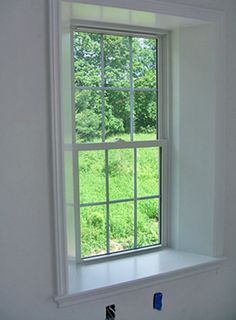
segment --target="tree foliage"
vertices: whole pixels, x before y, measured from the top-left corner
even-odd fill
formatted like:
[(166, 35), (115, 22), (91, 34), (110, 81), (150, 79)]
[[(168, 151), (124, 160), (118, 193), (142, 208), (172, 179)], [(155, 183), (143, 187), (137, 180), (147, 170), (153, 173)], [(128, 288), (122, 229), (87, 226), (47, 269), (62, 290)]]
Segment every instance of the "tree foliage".
[[(125, 133), (130, 134), (130, 91), (126, 89), (130, 88), (130, 68), (132, 65), (132, 81), (135, 88), (144, 89), (156, 87), (156, 40), (152, 39), (132, 37), (132, 52), (133, 58), (130, 62), (130, 37), (109, 35), (103, 35), (104, 61), (104, 68), (102, 71), (101, 52), (101, 35), (96, 33), (74, 32), (74, 61), (75, 83), (76, 87), (102, 87), (102, 74), (104, 75), (104, 86), (108, 88), (104, 92), (104, 110), (105, 136), (109, 137), (114, 135), (118, 136)], [(102, 134), (102, 97), (101, 90), (85, 90), (77, 89), (75, 95), (76, 119), (76, 128), (78, 141), (92, 141), (95, 139), (100, 139)], [(144, 91), (146, 90), (135, 91), (134, 98), (134, 129), (136, 133), (146, 133), (155, 132), (156, 128), (156, 92)], [(108, 90), (111, 88), (124, 88), (127, 90), (121, 91)]]

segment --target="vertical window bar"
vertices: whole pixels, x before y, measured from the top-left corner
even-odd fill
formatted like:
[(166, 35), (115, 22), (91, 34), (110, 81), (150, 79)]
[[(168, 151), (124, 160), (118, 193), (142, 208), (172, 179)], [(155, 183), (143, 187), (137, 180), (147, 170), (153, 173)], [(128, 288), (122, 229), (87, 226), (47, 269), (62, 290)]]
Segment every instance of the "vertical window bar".
[(109, 207), (109, 174), (108, 165), (109, 161), (108, 156), (108, 150), (105, 150), (105, 158), (106, 176), (106, 233), (107, 249), (107, 253), (111, 252), (110, 251), (110, 230)]
[(161, 84), (159, 80), (161, 79), (162, 70), (160, 60), (161, 62), (162, 57), (162, 53), (160, 47), (160, 38), (159, 38), (157, 39), (156, 40), (156, 87), (157, 89), (156, 93), (157, 97), (156, 101), (156, 113), (157, 117), (156, 121), (157, 129), (156, 135), (157, 133), (157, 139), (161, 139), (162, 137), (162, 126), (161, 128), (162, 122), (162, 117), (161, 112), (162, 108), (160, 107), (162, 103), (162, 94), (161, 90), (162, 90)]
[[(135, 140), (134, 139), (134, 96), (133, 75), (133, 57), (132, 42), (132, 38), (130, 35), (129, 40), (129, 48), (130, 68), (130, 127), (131, 141)], [(137, 248), (137, 150), (138, 149), (134, 148), (134, 248)]]
[(134, 248), (137, 248), (137, 148), (134, 148)]
[(163, 206), (162, 199), (162, 170), (163, 162), (162, 164), (163, 159), (162, 154), (162, 148), (159, 147), (158, 149), (159, 151), (159, 196), (160, 194), (159, 201), (159, 234), (159, 242), (161, 245), (162, 241), (162, 225), (163, 221), (162, 216), (162, 204)]
[[(111, 252), (110, 251), (110, 221), (109, 194), (109, 183), (108, 162), (108, 150), (105, 150), (105, 158), (106, 178), (106, 239), (107, 253)], [(105, 95), (104, 88), (104, 84), (105, 86), (104, 79), (104, 38), (102, 33), (101, 35), (101, 71), (102, 91), (102, 142), (105, 142), (105, 98), (104, 93)]]
[(74, 170), (73, 174), (74, 178), (74, 192), (75, 212), (75, 227), (76, 247), (76, 261), (80, 263), (82, 258), (81, 253), (81, 225), (80, 220), (81, 222), (80, 215), (80, 187), (79, 180), (80, 182), (79, 171), (79, 150), (77, 153), (74, 147), (73, 149), (73, 158), (74, 166), (73, 164)]
[(132, 42), (132, 38), (130, 35), (129, 40), (129, 51), (130, 65), (129, 63), (130, 69), (130, 129), (131, 141), (135, 140), (134, 139), (134, 96), (133, 79), (133, 59)]
[(105, 142), (105, 106), (104, 89), (104, 38), (102, 33), (101, 35), (101, 69), (101, 74), (102, 92), (102, 142)]
[[(107, 253), (111, 252), (110, 251), (110, 236), (109, 207), (109, 182), (108, 161), (108, 150), (105, 150), (105, 159), (106, 179), (106, 243)], [(102, 142), (105, 142), (105, 106), (104, 87), (105, 83), (104, 82), (104, 38), (102, 33), (101, 36), (101, 73), (102, 93)]]

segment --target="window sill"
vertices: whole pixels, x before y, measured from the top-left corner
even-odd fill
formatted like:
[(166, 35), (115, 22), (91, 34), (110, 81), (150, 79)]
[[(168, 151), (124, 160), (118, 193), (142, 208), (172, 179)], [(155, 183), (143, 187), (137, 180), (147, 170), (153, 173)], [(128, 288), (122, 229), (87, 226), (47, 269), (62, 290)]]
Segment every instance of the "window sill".
[(129, 257), (123, 259), (101, 262), (96, 264), (82, 265), (77, 266), (74, 262), (69, 262), (69, 282), (70, 286), (68, 295), (55, 297), (55, 301), (59, 307), (63, 307), (108, 297), (130, 291), (155, 285), (161, 283), (178, 279), (209, 271), (216, 270), (226, 258), (215, 258), (204, 256), (168, 249), (164, 249), (154, 253), (150, 253), (142, 255)]

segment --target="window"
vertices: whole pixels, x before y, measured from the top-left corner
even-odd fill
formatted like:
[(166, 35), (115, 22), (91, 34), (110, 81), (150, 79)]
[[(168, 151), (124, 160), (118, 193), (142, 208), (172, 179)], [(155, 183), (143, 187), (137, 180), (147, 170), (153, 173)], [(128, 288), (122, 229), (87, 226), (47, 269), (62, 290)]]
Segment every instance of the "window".
[[(195, 274), (216, 267), (220, 260), (212, 257), (222, 255), (223, 241), (222, 227), (224, 195), (222, 182), (222, 149), (222, 121), (224, 114), (223, 106), (224, 88), (222, 81), (217, 81), (217, 74), (224, 74), (223, 51), (224, 33), (222, 29), (222, 18), (217, 11), (217, 21), (213, 21), (214, 11), (212, 18), (209, 10), (201, 12), (191, 7), (171, 7), (162, 3), (158, 6), (149, 1), (136, 4), (129, 0), (126, 5), (132, 9), (117, 8), (114, 0), (111, 7), (106, 6), (103, 0), (100, 5), (84, 4), (77, 2), (50, 0), (50, 52), (52, 140), (54, 204), (55, 229), (56, 269), (57, 286), (55, 299), (60, 306), (70, 305), (125, 292), (148, 286), (153, 287), (160, 283)], [(105, 131), (105, 141), (102, 141), (102, 131), (90, 141), (77, 141), (75, 102), (76, 90), (82, 84), (75, 84), (70, 72), (74, 70), (74, 63), (71, 63), (73, 40), (71, 29), (75, 24), (86, 27), (92, 26), (100, 29), (98, 34), (109, 35), (110, 31), (101, 31), (105, 28), (114, 30), (113, 35), (134, 38), (153, 38), (158, 32), (157, 63), (157, 125), (158, 139), (150, 140), (138, 140), (135, 126), (133, 140), (122, 137), (119, 141), (120, 131), (114, 139)], [(131, 150), (134, 155), (134, 148), (144, 150), (157, 147), (161, 156), (158, 164), (160, 192), (160, 245), (154, 243), (148, 247), (108, 253), (95, 252), (88, 259), (81, 255), (82, 237), (80, 227), (80, 186), (81, 172), (78, 161), (83, 153), (108, 153), (108, 161), (111, 152)], [(136, 255), (129, 254), (127, 258), (112, 259), (112, 257), (144, 250), (149, 253)], [(100, 68), (98, 74), (101, 80), (101, 62), (93, 65), (90, 58), (93, 69)], [(130, 81), (126, 86), (115, 86), (131, 93)], [(102, 102), (102, 84), (95, 84), (96, 90), (90, 90), (100, 92)], [(91, 29), (74, 29), (78, 32), (97, 33)], [(104, 215), (107, 219), (107, 201), (98, 207), (104, 207)], [(168, 243), (167, 236), (166, 209), (168, 205)], [(75, 263), (90, 261), (100, 259), (101, 263)], [(170, 247), (163, 250), (155, 250), (160, 246)], [(103, 231), (110, 231), (105, 222)], [(137, 155), (136, 167), (138, 172), (139, 163)], [(200, 20), (191, 20), (186, 17), (195, 17)], [(109, 195), (113, 194), (109, 183)], [(104, 83), (104, 94), (108, 86)], [(141, 186), (137, 179), (137, 190)], [(137, 86), (132, 88), (135, 95)], [(168, 138), (168, 158), (167, 153), (167, 136)], [(109, 198), (109, 207), (113, 204)], [(108, 182), (113, 177), (108, 175)], [(135, 33), (124, 33), (128, 30)], [(104, 74), (106, 66), (104, 58)], [(131, 204), (134, 200), (125, 202)], [(117, 29), (123, 31), (118, 34)], [(167, 195), (167, 181), (169, 186)], [(135, 125), (135, 112), (133, 116)], [(128, 194), (129, 199), (134, 199)], [(109, 260), (103, 259), (107, 256)]]
[(75, 27), (72, 31), (72, 69), (74, 86), (72, 97), (74, 106), (72, 114), (73, 122), (73, 164), (75, 216), (76, 252), (78, 262), (90, 259), (158, 247), (162, 245), (162, 207), (163, 149), (165, 149), (165, 141), (160, 139), (162, 135), (161, 128), (161, 74), (160, 70), (161, 56), (161, 40), (155, 35), (115, 32)]

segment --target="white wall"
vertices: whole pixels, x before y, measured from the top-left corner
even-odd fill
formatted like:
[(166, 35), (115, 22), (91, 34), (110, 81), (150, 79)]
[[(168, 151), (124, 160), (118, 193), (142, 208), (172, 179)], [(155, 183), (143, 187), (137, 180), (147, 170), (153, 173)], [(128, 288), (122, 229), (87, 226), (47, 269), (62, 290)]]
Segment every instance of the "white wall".
[[(211, 272), (164, 284), (157, 288), (149, 288), (91, 303), (58, 310), (52, 300), (55, 282), (53, 268), (54, 260), (52, 210), (52, 196), (50, 128), (48, 30), (48, 0), (1, 0), (0, 7), (0, 142), (1, 150), (0, 165), (0, 320), (7, 320), (100, 320), (104, 320), (104, 306), (112, 302), (116, 303), (119, 320), (137, 320), (150, 319), (173, 320), (198, 320), (202, 319), (213, 320), (232, 320), (236, 318), (235, 298), (236, 294), (236, 254), (235, 243), (236, 221), (235, 203), (236, 195), (236, 124), (236, 66), (235, 62), (236, 48), (236, 3), (232, 0), (178, 0), (172, 1), (214, 8), (225, 9), (227, 14), (226, 37), (227, 63), (227, 86), (225, 110), (227, 129), (225, 137), (226, 149), (226, 177), (222, 181), (226, 189), (225, 220), (225, 248), (228, 260), (218, 274)], [(152, 293), (161, 290), (164, 294), (164, 307), (162, 312), (153, 312), (152, 307)]]

